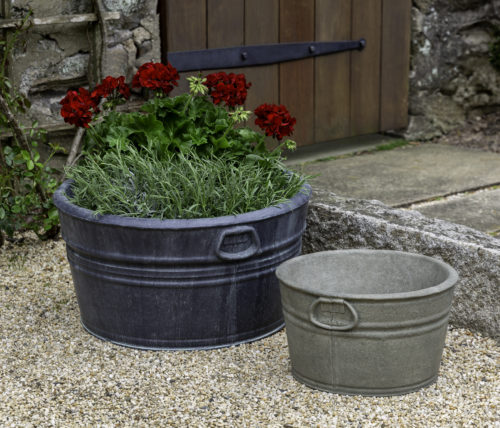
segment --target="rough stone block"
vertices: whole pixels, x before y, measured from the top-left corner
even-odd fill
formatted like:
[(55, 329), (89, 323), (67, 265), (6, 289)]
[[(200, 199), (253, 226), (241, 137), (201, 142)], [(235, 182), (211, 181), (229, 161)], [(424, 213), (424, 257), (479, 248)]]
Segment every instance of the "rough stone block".
[(123, 75), (130, 69), (129, 63), (130, 51), (131, 45), (119, 44), (107, 50), (105, 58), (102, 65), (103, 73), (104, 76), (110, 75), (111, 76), (118, 76)]
[(108, 11), (119, 11), (125, 15), (129, 15), (133, 13), (138, 11), (142, 6), (145, 0), (104, 0), (104, 5)]
[(137, 28), (133, 30), (133, 35), (134, 41), (138, 44), (136, 45), (140, 45), (143, 43), (147, 40), (150, 40), (152, 36), (151, 35), (147, 30), (142, 27), (137, 27)]
[(149, 61), (161, 61), (161, 53), (160, 32), (159, 17), (155, 15), (142, 19), (140, 23), (143, 28), (152, 35), (151, 42), (151, 49), (148, 45), (148, 41), (141, 45), (139, 51), (139, 57), (137, 61), (137, 66), (139, 66), (143, 63)]
[(27, 11), (31, 9), (37, 18), (47, 16), (70, 14), (87, 13), (92, 12), (92, 0), (63, 0), (65, 1), (57, 0), (12, 0), (12, 11), (13, 17), (20, 18), (24, 16)]
[(389, 249), (418, 253), (438, 258), (453, 266), (461, 276), (455, 292), (450, 318), (451, 324), (477, 330), (500, 341), (500, 240), (494, 238), (470, 228), (441, 220), (428, 218), (415, 211), (391, 209), (378, 201), (359, 200), (342, 198), (328, 192), (316, 192), (309, 209), (307, 229), (303, 239), (304, 253), (338, 249), (356, 248)]
[(486, 112), (498, 105), (500, 93), (500, 76), (491, 65), (488, 58), (489, 47), (493, 40), (492, 25), (499, 25), (500, 0), (483, 1), (479, 0), (414, 0), (412, 11), (412, 47), (409, 102), (410, 108), (410, 125), (404, 135), (409, 139), (430, 139), (463, 125), (465, 117), (475, 111)]

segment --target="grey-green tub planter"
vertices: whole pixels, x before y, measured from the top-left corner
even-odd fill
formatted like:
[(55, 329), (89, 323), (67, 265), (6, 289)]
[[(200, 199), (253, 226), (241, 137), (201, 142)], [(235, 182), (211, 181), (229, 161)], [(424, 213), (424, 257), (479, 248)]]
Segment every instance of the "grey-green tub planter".
[(299, 381), (311, 387), (337, 393), (371, 395), (392, 395), (412, 392), (432, 383), (437, 379), (446, 333), (454, 286), (458, 279), (456, 271), (444, 262), (426, 256), (395, 251), (367, 250), (342, 250), (315, 253), (294, 258), (280, 265), (276, 271), (279, 281), (293, 375)]

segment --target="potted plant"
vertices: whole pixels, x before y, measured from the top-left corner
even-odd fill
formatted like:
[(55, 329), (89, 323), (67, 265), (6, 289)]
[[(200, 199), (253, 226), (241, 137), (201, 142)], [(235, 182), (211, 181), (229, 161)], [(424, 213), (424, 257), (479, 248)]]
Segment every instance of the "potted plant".
[(242, 108), (249, 86), (243, 75), (224, 72), (189, 78), (190, 92), (173, 97), (168, 96), (180, 77), (171, 64), (148, 63), (141, 66), (132, 80), (132, 86), (150, 94), (139, 112), (118, 111), (117, 106), (129, 98), (131, 91), (124, 78), (107, 77), (92, 92), (83, 88), (68, 92), (62, 102), (61, 114), (67, 122), (87, 129), (83, 155), (78, 164), (66, 170), (68, 178), (54, 195), (71, 268), (83, 326), (92, 334), (119, 344), (146, 349), (183, 349), (219, 347), (254, 340), (283, 328), (279, 288), (274, 272), (280, 263), (300, 253), (310, 189), (303, 177), (284, 169), (280, 149), (293, 143), (282, 139), (292, 133), (295, 120), (283, 106), (263, 104), (255, 110), (257, 124), (269, 135), (281, 141), (279, 147), (271, 152), (265, 148), (265, 135), (241, 125), (251, 114)]

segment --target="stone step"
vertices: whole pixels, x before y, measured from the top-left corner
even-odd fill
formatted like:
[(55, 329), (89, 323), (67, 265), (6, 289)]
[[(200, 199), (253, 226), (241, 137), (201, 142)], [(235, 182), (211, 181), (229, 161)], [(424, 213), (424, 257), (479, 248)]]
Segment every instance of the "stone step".
[(340, 196), (381, 201), (387, 205), (395, 207), (403, 207), (435, 198), (500, 184), (500, 154), (438, 144), (417, 144), (386, 151), (370, 153), (364, 155), (321, 162), (313, 162), (295, 166), (299, 170), (306, 174), (317, 175), (311, 182), (313, 187), (330, 191)]
[(455, 196), (451, 196), (442, 200), (413, 205), (409, 208), (415, 210), (428, 217), (433, 217), (468, 226), (492, 235), (497, 235), (500, 231), (500, 187), (491, 189), (487, 189), (471, 193), (461, 194)]

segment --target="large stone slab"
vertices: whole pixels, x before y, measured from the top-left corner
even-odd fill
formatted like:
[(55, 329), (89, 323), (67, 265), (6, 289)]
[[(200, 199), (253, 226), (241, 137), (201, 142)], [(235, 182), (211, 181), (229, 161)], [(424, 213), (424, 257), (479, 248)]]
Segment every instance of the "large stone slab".
[(449, 198), (442, 201), (438, 201), (413, 208), (428, 217), (435, 217), (456, 223), (462, 224), (487, 233), (491, 233), (500, 231), (500, 188), (481, 191), (471, 194), (467, 194)]
[(395, 141), (400, 141), (402, 139), (381, 134), (369, 134), (361, 136), (349, 137), (337, 140), (333, 143), (331, 141), (312, 144), (307, 146), (303, 146), (294, 151), (287, 152), (285, 165), (295, 165), (315, 161), (319, 159), (325, 159), (367, 151), (373, 150), (378, 146), (389, 144)]
[(312, 187), (330, 190), (340, 196), (364, 199), (377, 199), (391, 206), (402, 206), (436, 197), (469, 190), (500, 183), (500, 155), (498, 154), (444, 145), (430, 144), (412, 145), (388, 151), (375, 152), (360, 156), (302, 165), (302, 171), (308, 174), (320, 176), (311, 181)]
[(343, 198), (328, 192), (316, 192), (309, 209), (308, 226), (304, 236), (304, 253), (328, 250), (354, 248), (389, 249), (418, 253), (438, 258), (453, 266), (459, 273), (460, 279), (456, 289), (450, 317), (450, 323), (476, 330), (500, 340), (500, 240), (494, 238), (468, 227), (451, 223), (443, 220), (428, 218), (415, 211), (393, 209), (377, 201), (360, 200)]

